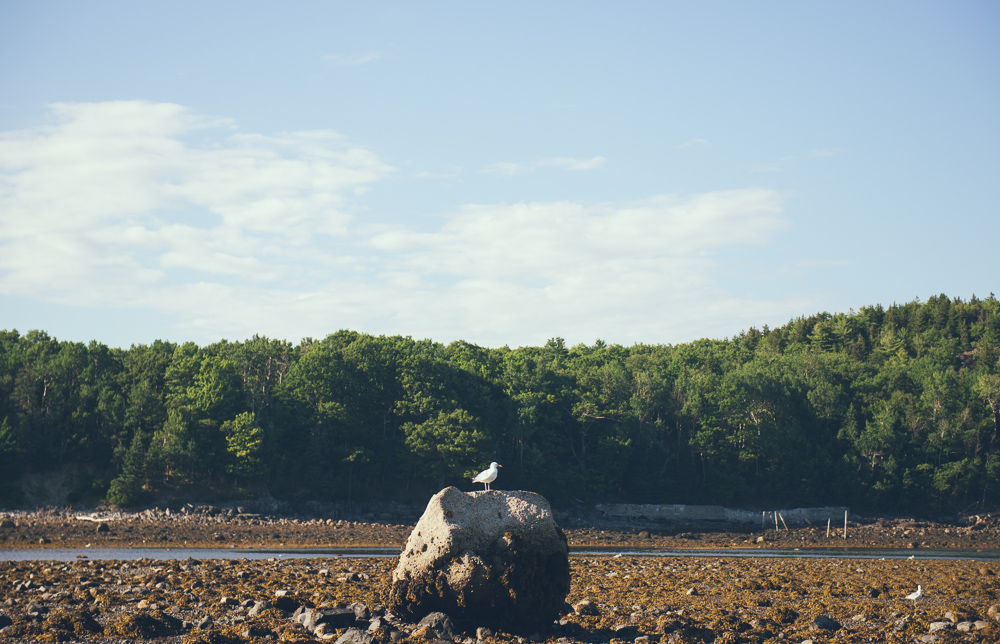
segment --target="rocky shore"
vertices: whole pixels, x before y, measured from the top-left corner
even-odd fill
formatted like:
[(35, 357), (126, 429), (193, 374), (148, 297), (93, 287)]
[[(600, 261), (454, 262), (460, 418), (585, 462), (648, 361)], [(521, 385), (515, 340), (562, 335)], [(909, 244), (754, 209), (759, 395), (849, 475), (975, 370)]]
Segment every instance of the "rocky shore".
[[(628, 549), (720, 548), (961, 548), (1000, 549), (1000, 522), (989, 515), (949, 524), (902, 519), (854, 521), (827, 536), (826, 525), (746, 532), (735, 526), (708, 532), (698, 527), (602, 522), (584, 526), (569, 518), (564, 525), (571, 547), (605, 548), (609, 555), (571, 555), (571, 587), (564, 616), (549, 629), (536, 633), (450, 632), (444, 623), (407, 624), (384, 611), (394, 558), (356, 558), (93, 561), (86, 558), (86, 547), (252, 547), (275, 548), (401, 546), (413, 524), (359, 517), (337, 519), (270, 515), (193, 505), (186, 510), (88, 515), (64, 510), (0, 514), (0, 549), (81, 548), (80, 558), (69, 562), (0, 560), (0, 642), (47, 641), (209, 643), (311, 641), (389, 644), (396, 641), (521, 642), (535, 641), (568, 644), (575, 642), (830, 642), (999, 641), (1000, 562), (983, 560), (861, 559), (840, 556), (810, 559), (700, 556), (630, 556)], [(916, 601), (905, 599), (921, 585), (924, 596)]]
[[(41, 641), (164, 642), (336, 641), (345, 636), (353, 642), (389, 644), (396, 641), (519, 642), (534, 641), (564, 644), (575, 642), (826, 642), (997, 641), (999, 635), (997, 565), (979, 562), (833, 559), (796, 560), (610, 556), (606, 557), (571, 557), (572, 584), (565, 615), (549, 629), (536, 633), (493, 633), (479, 628), (466, 633), (450, 633), (397, 620), (383, 610), (393, 562), (391, 558), (351, 559), (131, 561), (17, 562), (0, 562), (0, 638), (15, 642)], [(905, 597), (921, 583), (925, 596), (914, 603)]]
[[(401, 547), (418, 516), (366, 515), (342, 518), (249, 512), (238, 506), (186, 505), (177, 510), (151, 509), (140, 512), (84, 512), (54, 508), (30, 512), (0, 512), (0, 549), (103, 547), (206, 547), (269, 548)], [(883, 548), (906, 549), (937, 548), (1000, 549), (1000, 516), (974, 515), (947, 523), (903, 518), (854, 518), (848, 521), (846, 539), (843, 524), (830, 527), (811, 525), (774, 528), (741, 524), (683, 523), (608, 519), (597, 516), (580, 517), (556, 516), (572, 547), (621, 549), (814, 548)]]

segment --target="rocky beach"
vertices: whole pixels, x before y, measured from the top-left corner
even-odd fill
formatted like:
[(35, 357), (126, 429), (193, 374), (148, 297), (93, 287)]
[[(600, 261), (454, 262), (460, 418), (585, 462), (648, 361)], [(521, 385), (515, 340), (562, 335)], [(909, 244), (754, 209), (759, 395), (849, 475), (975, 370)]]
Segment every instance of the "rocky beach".
[[(342, 637), (359, 642), (425, 641), (492, 642), (826, 642), (999, 641), (1000, 563), (986, 556), (951, 560), (922, 558), (857, 558), (844, 554), (856, 549), (926, 550), (931, 549), (1000, 550), (1000, 520), (987, 514), (947, 523), (898, 518), (851, 520), (843, 537), (843, 526), (796, 526), (753, 530), (746, 526), (671, 525), (564, 516), (559, 519), (570, 545), (571, 587), (564, 616), (550, 628), (534, 633), (495, 633), (479, 628), (455, 633), (439, 624), (406, 624), (384, 611), (394, 557), (319, 556), (295, 559), (268, 558), (188, 559), (92, 560), (86, 552), (94, 548), (196, 548), (281, 549), (375, 547), (400, 548), (415, 522), (386, 516), (314, 517), (249, 512), (239, 507), (189, 506), (132, 513), (84, 513), (61, 509), (0, 513), (0, 550), (79, 549), (71, 561), (0, 560), (0, 637), (8, 641), (197, 642), (334, 641)], [(795, 558), (795, 551), (829, 549), (830, 557)], [(725, 549), (740, 550), (741, 557), (719, 556)], [(923, 596), (916, 600), (906, 599), (920, 584)], [(651, 554), (684, 549), (685, 556)], [(787, 550), (790, 557), (774, 557), (774, 550)]]

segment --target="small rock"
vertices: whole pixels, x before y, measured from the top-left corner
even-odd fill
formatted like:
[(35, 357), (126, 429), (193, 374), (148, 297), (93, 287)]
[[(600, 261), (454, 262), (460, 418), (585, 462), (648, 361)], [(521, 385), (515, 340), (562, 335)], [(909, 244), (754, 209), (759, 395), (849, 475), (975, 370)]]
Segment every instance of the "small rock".
[(348, 606), (349, 609), (353, 610), (355, 617), (358, 621), (366, 621), (371, 619), (371, 614), (367, 606), (364, 603), (358, 602)]
[(433, 639), (436, 637), (433, 631), (430, 627), (424, 626), (414, 630), (410, 633), (410, 637), (415, 640), (428, 640)]
[(1000, 605), (993, 605), (988, 608), (987, 615), (996, 620), (1000, 620)]
[(195, 629), (202, 630), (210, 630), (214, 624), (213, 618), (209, 615), (205, 615), (202, 619), (197, 621), (193, 623)]
[(939, 621), (930, 623), (928, 631), (932, 633), (943, 630), (954, 628), (955, 625), (949, 621)]
[(617, 638), (623, 639), (628, 638), (634, 638), (637, 634), (637, 628), (628, 624), (617, 624), (612, 629)]
[(696, 596), (700, 594), (699, 593), (695, 587), (691, 587), (686, 591), (686, 595), (692, 596)]
[(326, 624), (319, 624), (312, 632), (313, 636), (323, 640), (330, 640), (337, 637), (337, 629), (328, 628)]
[(262, 637), (266, 635), (268, 631), (256, 625), (252, 625), (240, 633), (242, 637), (246, 639), (250, 639)]
[(240, 603), (236, 599), (228, 597), (222, 597), (219, 603), (224, 606), (231, 607), (235, 607)]
[(303, 622), (306, 627), (311, 630), (323, 624), (327, 631), (334, 629), (349, 628), (357, 625), (357, 621), (355, 612), (349, 608), (318, 611), (306, 609), (309, 615), (308, 621)]
[(46, 614), (50, 611), (43, 605), (34, 602), (27, 605), (26, 610), (26, 614), (33, 616), (37, 616)]
[(765, 537), (763, 536), (758, 536), (756, 540), (756, 543), (764, 543), (765, 541)]
[(270, 603), (266, 601), (257, 601), (248, 612), (248, 616), (252, 617), (256, 617), (263, 611), (271, 607)]
[(479, 640), (484, 640), (494, 636), (493, 630), (486, 627), (479, 627), (476, 631), (476, 638)]
[(932, 643), (938, 641), (939, 636), (934, 634), (926, 634), (921, 637), (919, 641), (925, 643)]
[(432, 612), (419, 621), (418, 627), (427, 627), (433, 630), (439, 638), (445, 638), (450, 639), (454, 637), (455, 633), (454, 624), (449, 616), (441, 612)]
[(585, 599), (573, 604), (573, 608), (574, 612), (579, 615), (589, 615), (593, 616), (600, 615), (600, 609), (595, 603), (588, 599)]
[(984, 629), (988, 626), (987, 622), (986, 622), (982, 620), (976, 620), (973, 624), (975, 630), (980, 630)]
[(355, 628), (350, 628), (343, 635), (336, 640), (336, 644), (370, 644), (373, 640), (372, 636), (365, 632)]
[(824, 630), (835, 631), (841, 629), (841, 624), (828, 616), (822, 615), (815, 618), (810, 626), (810, 630)]
[(956, 628), (958, 631), (967, 632), (973, 630), (973, 623), (968, 621), (964, 621), (956, 624)]

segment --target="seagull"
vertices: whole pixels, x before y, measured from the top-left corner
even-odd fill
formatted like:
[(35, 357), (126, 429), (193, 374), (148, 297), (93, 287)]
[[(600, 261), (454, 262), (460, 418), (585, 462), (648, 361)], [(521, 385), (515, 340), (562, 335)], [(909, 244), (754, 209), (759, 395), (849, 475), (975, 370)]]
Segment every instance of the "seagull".
[(912, 593), (906, 597), (906, 599), (913, 600), (914, 604), (923, 596), (922, 589), (921, 585), (918, 584), (918, 588), (916, 592)]
[(484, 490), (490, 490), (490, 483), (496, 479), (498, 472), (498, 468), (502, 466), (495, 462), (491, 462), (490, 467), (487, 469), (481, 472), (472, 479), (473, 482), (479, 483), (483, 483), (485, 487)]

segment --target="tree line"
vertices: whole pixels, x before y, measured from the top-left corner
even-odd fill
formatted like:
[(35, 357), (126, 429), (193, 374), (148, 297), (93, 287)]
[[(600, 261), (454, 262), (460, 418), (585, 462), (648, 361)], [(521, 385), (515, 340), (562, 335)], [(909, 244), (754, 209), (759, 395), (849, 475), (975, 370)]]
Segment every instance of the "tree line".
[(473, 490), (469, 477), (494, 459), (504, 465), (497, 488), (535, 490), (562, 506), (599, 500), (641, 503), (705, 503), (749, 507), (833, 504), (878, 512), (950, 512), (997, 508), (1000, 503), (1000, 446), (997, 441), (1000, 394), (1000, 304), (991, 293), (988, 300), (946, 297), (794, 319), (780, 328), (751, 328), (732, 338), (669, 345), (610, 345), (601, 341), (569, 347), (558, 337), (539, 347), (487, 348), (461, 341), (445, 344), (399, 336), (374, 336), (346, 330), (296, 344), (263, 337), (201, 346), (160, 341), (127, 349), (60, 341), (41, 331), (0, 331), (0, 504), (19, 504), (18, 480), (26, 471), (80, 471), (71, 500), (128, 506), (165, 498), (207, 494), (219, 499), (259, 490), (290, 500), (396, 500), (416, 503), (447, 484)]

